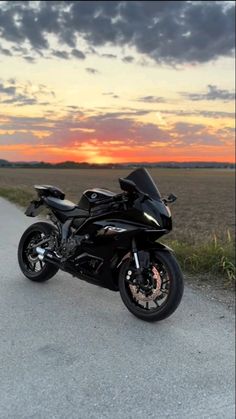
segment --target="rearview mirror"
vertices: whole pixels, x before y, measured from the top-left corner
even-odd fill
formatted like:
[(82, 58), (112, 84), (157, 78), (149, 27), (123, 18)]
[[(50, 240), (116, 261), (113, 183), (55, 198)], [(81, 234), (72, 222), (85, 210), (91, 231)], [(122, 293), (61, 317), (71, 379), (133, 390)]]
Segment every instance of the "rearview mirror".
[(175, 196), (175, 195), (171, 193), (168, 197), (169, 198), (167, 198), (169, 202), (173, 202), (177, 200), (177, 196)]
[(134, 182), (130, 180), (123, 178), (119, 178), (119, 180), (120, 186), (122, 190), (127, 192), (130, 193), (137, 191), (137, 188)]

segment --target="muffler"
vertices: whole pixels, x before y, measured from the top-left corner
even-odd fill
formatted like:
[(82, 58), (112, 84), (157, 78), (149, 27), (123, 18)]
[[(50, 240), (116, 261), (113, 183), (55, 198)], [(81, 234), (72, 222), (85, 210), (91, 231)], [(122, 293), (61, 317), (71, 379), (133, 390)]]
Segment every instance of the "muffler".
[(38, 255), (39, 260), (51, 263), (59, 266), (60, 264), (60, 258), (58, 257), (49, 250), (44, 248), (38, 247), (36, 247), (36, 251)]

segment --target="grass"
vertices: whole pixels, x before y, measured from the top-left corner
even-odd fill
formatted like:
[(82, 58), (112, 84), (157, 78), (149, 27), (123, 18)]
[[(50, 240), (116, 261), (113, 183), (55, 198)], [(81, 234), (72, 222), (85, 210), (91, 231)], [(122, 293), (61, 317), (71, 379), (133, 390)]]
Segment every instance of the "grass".
[[(149, 170), (164, 197), (171, 192), (175, 193), (178, 197), (177, 202), (171, 208), (173, 219), (173, 230), (163, 241), (175, 250), (178, 259), (184, 271), (189, 273), (202, 275), (201, 277), (207, 280), (214, 277), (221, 278), (224, 282), (232, 283), (235, 279), (235, 260), (234, 256), (235, 246), (233, 238), (235, 222), (234, 212), (235, 202), (235, 186), (234, 171), (198, 169), (154, 169)], [(118, 178), (126, 176), (130, 171), (125, 169), (104, 170), (52, 169), (0, 169), (0, 195), (25, 208), (35, 196), (33, 184), (51, 184), (62, 188), (66, 194), (66, 198), (78, 203), (80, 196), (84, 189), (88, 189), (92, 187), (105, 187), (114, 191), (119, 192)]]
[(35, 195), (32, 190), (32, 192), (22, 188), (16, 187), (10, 187), (12, 188), (4, 187), (0, 187), (0, 196), (22, 207), (26, 207), (29, 203), (35, 196)]
[(225, 285), (229, 284), (230, 286), (235, 280), (236, 269), (235, 266), (235, 245), (228, 230), (227, 238), (223, 240), (217, 238), (215, 234), (208, 241), (197, 243), (188, 243), (184, 240), (175, 240), (168, 242), (175, 252), (178, 260), (184, 271), (193, 274), (201, 274), (206, 276), (206, 279), (220, 278), (224, 281)]

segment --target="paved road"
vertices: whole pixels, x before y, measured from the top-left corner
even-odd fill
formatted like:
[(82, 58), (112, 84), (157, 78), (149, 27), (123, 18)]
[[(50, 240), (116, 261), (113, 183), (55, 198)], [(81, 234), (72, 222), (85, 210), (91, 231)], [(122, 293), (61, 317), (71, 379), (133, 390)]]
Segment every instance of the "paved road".
[(61, 272), (45, 284), (32, 283), (23, 277), (18, 268), (16, 257), (17, 243), (26, 226), (32, 222), (17, 208), (0, 198), (0, 413), (0, 419), (32, 418), (37, 419), (66, 418), (75, 419), (106, 418), (113, 419), (178, 418), (182, 419), (205, 418), (234, 419), (234, 321), (232, 312), (223, 305), (186, 286), (184, 298), (181, 305), (173, 316), (157, 324), (147, 324), (133, 317), (124, 307), (118, 294), (87, 284)]

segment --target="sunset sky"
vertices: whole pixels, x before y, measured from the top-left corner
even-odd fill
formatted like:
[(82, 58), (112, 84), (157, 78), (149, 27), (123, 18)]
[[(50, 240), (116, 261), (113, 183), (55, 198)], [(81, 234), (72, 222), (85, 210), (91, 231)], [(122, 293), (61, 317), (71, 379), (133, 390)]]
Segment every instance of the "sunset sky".
[(45, 161), (56, 162), (68, 160), (93, 162), (97, 163), (118, 162), (199, 161), (234, 161), (234, 83), (235, 7), (234, 2), (222, 1), (52, 1), (0, 1), (0, 158), (12, 161)]

